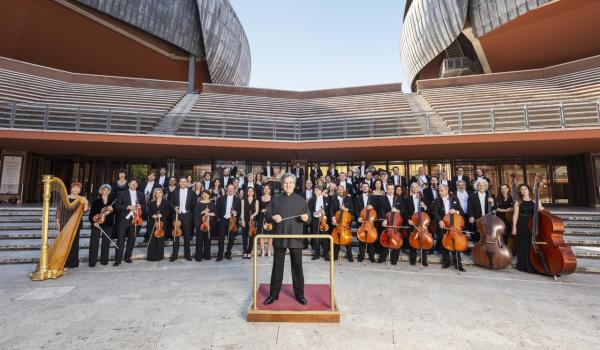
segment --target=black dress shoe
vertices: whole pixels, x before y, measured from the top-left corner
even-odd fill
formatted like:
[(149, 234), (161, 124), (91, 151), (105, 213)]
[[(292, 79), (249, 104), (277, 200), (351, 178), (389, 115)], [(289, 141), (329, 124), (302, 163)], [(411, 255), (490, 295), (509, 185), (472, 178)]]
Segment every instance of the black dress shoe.
[(277, 297), (270, 296), (266, 298), (263, 303), (265, 305), (269, 305), (273, 303), (274, 301), (278, 300), (278, 297)]
[(192, 258), (189, 256), (188, 256), (184, 258), (188, 261), (192, 261)]
[(223, 258), (221, 257), (217, 257), (216, 261), (218, 262), (223, 260)]
[(324, 259), (326, 261), (330, 261), (330, 257), (329, 256), (325, 256)]
[(410, 262), (411, 267), (412, 266), (416, 265), (416, 262)]
[(176, 256), (171, 256), (169, 259), (170, 262), (172, 262), (178, 259), (177, 258)]
[(115, 266), (119, 266), (120, 264), (120, 262), (116, 262), (112, 265)]
[(462, 267), (464, 266), (460, 266), (459, 265), (458, 270), (462, 272), (466, 272), (466, 270)]
[(427, 262), (423, 262), (422, 265), (427, 267), (428, 265), (428, 263)]
[(441, 266), (444, 270), (445, 269), (449, 268), (449, 264), (444, 264)]
[(308, 301), (307, 300), (304, 296), (296, 296), (295, 298), (297, 302), (301, 304), (302, 305), (307, 305)]
[(347, 259), (349, 263), (350, 262), (353, 263), (354, 261), (353, 257), (349, 256)]
[(132, 260), (129, 258), (124, 259), (122, 260), (125, 261), (127, 263), (132, 263)]
[(313, 255), (311, 258), (311, 260), (318, 260), (319, 258), (319, 256), (317, 255)]

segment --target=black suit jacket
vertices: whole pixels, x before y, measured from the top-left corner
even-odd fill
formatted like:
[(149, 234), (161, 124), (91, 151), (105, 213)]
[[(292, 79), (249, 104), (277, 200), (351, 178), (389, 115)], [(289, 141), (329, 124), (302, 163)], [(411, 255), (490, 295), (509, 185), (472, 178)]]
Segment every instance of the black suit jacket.
[[(153, 192), (155, 188), (161, 188), (162, 190), (162, 187), (158, 181), (159, 180), (155, 180), (151, 191), (149, 195), (150, 199), (151, 199)], [(142, 187), (138, 188), (143, 192), (144, 192), (146, 187), (148, 183), (149, 182), (145, 182)]]
[(399, 185), (403, 187), (407, 187), (406, 178), (403, 176), (399, 175), (399, 183), (395, 183), (395, 178), (393, 174), (389, 177), (388, 181), (389, 179), (388, 183), (390, 183), (394, 185), (394, 186), (398, 186)]
[[(270, 170), (270, 174), (272, 178), (273, 177), (275, 176), (274, 168), (271, 166), (269, 166)], [(264, 166), (261, 171), (264, 176), (267, 176), (267, 168), (268, 167)]]
[[(314, 195), (308, 202), (308, 208), (310, 213), (311, 219), (312, 220), (319, 220), (313, 216), (314, 212), (318, 209), (316, 207), (316, 203), (317, 199)], [(329, 206), (330, 204), (329, 197), (322, 196), (323, 200), (323, 209), (325, 214), (323, 215), (329, 216)]]
[[(187, 189), (187, 196), (185, 204), (185, 211), (193, 213), (197, 200), (196, 193), (191, 189)], [(179, 207), (180, 203), (180, 197), (181, 187), (177, 187), (173, 192), (171, 196), (169, 196), (169, 202), (173, 208)]]
[(313, 179), (313, 182), (317, 179), (323, 176), (323, 174), (320, 168), (318, 168), (317, 167), (316, 172), (314, 168), (311, 168), (310, 173), (311, 179)]
[[(127, 206), (134, 205), (137, 203), (132, 203), (130, 197), (129, 190), (125, 191), (121, 191), (118, 195), (117, 200), (115, 206), (117, 213), (117, 220), (125, 220), (131, 221), (131, 218), (125, 219), (125, 217), (131, 212), (127, 208)], [(143, 192), (139, 191), (136, 191), (137, 200), (141, 207), (143, 216), (144, 218), (146, 215), (147, 210), (145, 198)]]
[[(417, 182), (418, 184), (419, 179), (418, 181), (418, 176), (412, 176), (410, 180), (409, 185), (415, 182)], [(426, 176), (428, 187), (431, 183), (431, 180), (430, 176), (426, 175), (425, 178)]]
[(481, 208), (480, 200), (479, 199), (478, 192), (474, 192), (469, 195), (468, 212), (468, 216), (473, 218), (478, 219), (491, 211), (496, 209), (496, 202), (494, 199), (494, 203), (491, 207), (487, 203), (489, 198), (495, 199), (489, 192), (486, 192), (485, 203), (486, 203), (487, 211), (486, 208)]
[[(336, 196), (329, 197), (329, 218), (333, 218), (337, 212), (338, 211), (340, 210), (340, 205), (337, 194)], [(347, 196), (343, 198), (343, 204), (348, 210), (351, 215), (354, 215), (354, 204), (352, 198), (353, 197)]]
[(336, 179), (339, 177), (339, 173), (337, 169), (333, 168), (335, 169), (328, 169), (327, 171), (327, 175)]
[[(442, 220), (446, 213), (445, 214), (445, 209), (444, 204), (442, 198), (438, 196), (435, 201), (434, 219), (438, 222)], [(457, 211), (462, 215), (464, 215), (462, 208), (459, 201), (457, 197), (453, 196), (449, 196), (450, 204), (450, 208), (455, 210)]]
[(234, 177), (230, 175), (228, 178), (228, 180), (226, 184), (225, 181), (225, 177), (223, 177), (220, 179), (221, 183), (221, 186), (224, 188), (226, 188), (228, 185), (233, 184), (234, 178)]
[[(300, 180), (304, 179), (304, 168), (300, 167), (300, 168), (293, 167), (290, 172), (298, 177), (298, 180)], [(298, 181), (297, 184), (300, 183), (301, 185), (301, 181)]]
[[(347, 194), (354, 196), (356, 192), (356, 190), (353, 182), (349, 183), (348, 184), (348, 180), (346, 180), (345, 185), (346, 190)], [(336, 186), (338, 186), (339, 188), (341, 181), (339, 180), (336, 181)]]
[[(434, 202), (434, 196), (433, 192), (434, 190), (430, 187), (428, 187), (423, 190), (423, 195), (425, 204), (430, 208), (431, 208)], [(440, 198), (439, 197), (439, 195), (437, 192), (437, 188), (436, 191), (436, 197)]]
[[(224, 220), (228, 220), (224, 218), (224, 217), (226, 213), (227, 199), (228, 195), (225, 195), (218, 198), (216, 208), (217, 206), (217, 214), (216, 212), (217, 220), (219, 221)], [(239, 197), (235, 195), (234, 194), (233, 198), (231, 210), (235, 210), (237, 214), (237, 218), (239, 218), (241, 214), (240, 210), (241, 208), (241, 201)]]
[(230, 172), (230, 176), (235, 177), (233, 178), (237, 177), (238, 168), (235, 166), (229, 168)]
[[(415, 212), (415, 208), (413, 200), (411, 195), (410, 195), (403, 199), (405, 204), (404, 207), (404, 211), (405, 209), (404, 215), (407, 220), (410, 219)], [(430, 209), (425, 202), (425, 204), (427, 207), (427, 209), (423, 209), (421, 210), (426, 211)], [(420, 197), (420, 202), (424, 203), (423, 197)]]
[[(365, 207), (365, 204), (363, 200), (363, 196), (361, 192), (359, 195), (358, 193), (355, 200), (354, 209), (354, 216), (357, 221), (360, 216), (361, 212)], [(377, 200), (374, 195), (369, 195), (367, 205), (372, 205), (377, 212), (379, 213), (378, 208), (379, 210), (379, 204)]]
[[(390, 206), (390, 203), (386, 194), (380, 202), (378, 216), (379, 214), (379, 218), (384, 219), (386, 214), (392, 210), (392, 206)], [(393, 203), (393, 207), (399, 210), (402, 215), (404, 215), (405, 210), (404, 206), (405, 206), (403, 199), (396, 196), (394, 196)]]

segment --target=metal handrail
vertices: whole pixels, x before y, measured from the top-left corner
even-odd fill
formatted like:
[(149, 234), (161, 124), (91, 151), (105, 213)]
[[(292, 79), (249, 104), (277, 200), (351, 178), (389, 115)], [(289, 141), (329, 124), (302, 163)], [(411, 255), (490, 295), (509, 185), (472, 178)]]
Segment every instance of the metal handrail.
[(312, 238), (325, 239), (329, 239), (329, 250), (330, 290), (330, 301), (331, 311), (335, 311), (334, 284), (334, 241), (332, 235), (322, 234), (259, 234), (254, 237), (253, 244), (253, 282), (252, 286), (253, 302), (253, 310), (258, 310), (257, 303), (257, 295), (258, 291), (257, 282), (257, 242), (261, 239), (308, 239)]

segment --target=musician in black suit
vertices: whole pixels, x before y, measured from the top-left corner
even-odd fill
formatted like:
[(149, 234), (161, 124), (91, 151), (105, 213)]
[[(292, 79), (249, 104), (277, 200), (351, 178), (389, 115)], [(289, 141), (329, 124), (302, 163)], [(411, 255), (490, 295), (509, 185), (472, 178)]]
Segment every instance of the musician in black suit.
[(265, 166), (262, 167), (262, 175), (267, 178), (271, 178), (276, 176), (275, 173), (274, 169), (271, 165), (271, 161), (267, 161)]
[[(191, 261), (192, 259), (190, 248), (190, 241), (194, 234), (194, 211), (197, 200), (197, 196), (193, 189), (188, 188), (188, 183), (186, 177), (181, 177), (179, 181), (179, 188), (175, 189), (169, 199), (172, 209), (174, 207), (175, 215), (181, 222), (181, 227), (184, 243), (184, 256), (186, 260)], [(179, 244), (179, 237), (173, 237), (173, 251), (169, 260), (173, 261), (178, 258)]]
[[(370, 193), (370, 188), (368, 182), (363, 182), (361, 185), (362, 194), (358, 195), (355, 200), (354, 207), (354, 216), (357, 222), (357, 226), (360, 226), (362, 224), (361, 211), (366, 208), (367, 209), (373, 209), (378, 212), (378, 204), (376, 199)], [(375, 243), (371, 244), (365, 244), (359, 241), (359, 248), (358, 261), (361, 262), (363, 261), (365, 254), (365, 245), (368, 252), (370, 262), (374, 262), (375, 247)]]
[(310, 172), (310, 176), (313, 182), (315, 182), (320, 178), (323, 176), (322, 170), (320, 168), (318, 163), (315, 163), (311, 168)]
[(231, 261), (231, 251), (235, 240), (236, 232), (228, 232), (231, 219), (232, 220), (238, 220), (240, 214), (241, 204), (240, 198), (236, 195), (235, 190), (233, 185), (229, 185), (227, 188), (226, 195), (220, 197), (217, 201), (217, 223), (219, 235), (218, 246), (217, 261), (223, 260), (224, 248), (224, 239), (228, 234), (228, 240), (227, 249), (225, 253), (225, 258)]
[(221, 183), (223, 188), (225, 188), (229, 185), (234, 183), (235, 178), (232, 176), (231, 175), (229, 169), (228, 170), (227, 168), (223, 170), (223, 176), (221, 179)]
[(166, 168), (162, 167), (161, 166), (159, 173), (159, 175), (158, 180), (157, 180), (161, 187), (165, 188), (168, 184), (168, 178)]
[[(323, 195), (323, 188), (320, 186), (316, 186), (314, 190), (314, 195), (308, 202), (308, 208), (311, 214), (311, 219), (309, 227), (310, 234), (328, 234), (328, 231), (320, 231), (320, 218), (323, 216), (328, 220), (329, 210), (329, 198), (324, 196)], [(312, 260), (315, 260), (319, 259), (321, 252), (321, 245), (323, 245), (323, 251), (325, 252), (329, 251), (329, 240), (312, 238), (310, 241), (313, 252)], [(328, 255), (324, 258), (328, 261)]]
[[(445, 184), (442, 184), (438, 186), (439, 196), (435, 200), (434, 220), (438, 221), (438, 230), (436, 234), (436, 239), (441, 241), (444, 234), (446, 233), (445, 226), (443, 219), (446, 214), (453, 214), (457, 213), (461, 215), (464, 215), (461, 205), (457, 197), (453, 195), (449, 195), (449, 186)], [(456, 269), (464, 272), (465, 271), (462, 265), (460, 251), (452, 251), (452, 263)], [(442, 268), (448, 268), (450, 264), (450, 255), (447, 249), (441, 245), (442, 255)]]
[[(438, 180), (437, 176), (431, 176), (430, 179), (430, 186), (429, 186), (423, 190), (423, 194), (424, 200), (427, 206), (431, 209), (433, 205), (435, 199), (439, 197), (438, 190), (437, 192), (438, 186)], [(430, 215), (434, 213), (430, 212), (429, 212)]]
[[(380, 203), (379, 210), (379, 218), (383, 219), (382, 224), (381, 225), (384, 230), (388, 223), (385, 216), (390, 212), (398, 212), (401, 216), (406, 211), (404, 202), (402, 197), (395, 194), (395, 185), (389, 182), (386, 186), (386, 194)], [(399, 259), (400, 253), (400, 248), (396, 249), (392, 249), (390, 255), (390, 261), (392, 265), (396, 265)], [(386, 261), (389, 249), (382, 247), (379, 253), (379, 258), (378, 262), (382, 263)], [(407, 220), (403, 220), (404, 223)], [(402, 189), (401, 185), (399, 188)]]
[[(117, 201), (115, 206), (117, 211), (117, 244), (118, 248), (115, 253), (115, 266), (119, 266), (122, 260), (131, 264), (131, 257), (133, 249), (135, 245), (137, 230), (141, 229), (141, 226), (134, 226), (133, 221), (134, 213), (139, 207), (142, 212), (142, 217), (146, 216), (146, 201), (143, 193), (137, 190), (138, 184), (137, 179), (130, 179), (128, 183), (128, 191), (122, 191), (118, 194)], [(125, 252), (122, 251), (125, 245)]]
[[(329, 206), (329, 214), (331, 226), (331, 231), (338, 223), (335, 216), (337, 212), (341, 209), (348, 212), (352, 215), (354, 215), (354, 206), (352, 198), (350, 195), (348, 195), (344, 188), (338, 185), (337, 190), (337, 195), (332, 197), (330, 195)], [(353, 262), (352, 246), (346, 246), (346, 257), (349, 262)], [(334, 245), (334, 260), (338, 260), (339, 252), (341, 247), (338, 245)], [(329, 251), (325, 251), (327, 258), (328, 256)]]
[[(405, 208), (406, 212), (404, 214), (405, 218), (407, 218), (408, 225), (418, 225), (418, 223), (411, 220), (413, 214), (416, 213), (419, 206), (423, 212), (428, 210), (428, 206), (424, 203), (422, 194), (420, 192), (421, 189), (418, 182), (412, 182), (410, 185), (410, 192), (408, 196), (405, 201)], [(410, 250), (409, 253), (409, 262), (411, 266), (416, 264), (417, 253), (416, 249), (409, 245)], [(428, 266), (427, 257), (427, 250), (421, 250), (421, 261), (423, 266)], [(409, 233), (413, 230), (410, 228)]]
[(231, 177), (236, 178), (238, 173), (237, 162), (238, 161), (234, 161), (236, 160), (232, 161), (231, 167), (229, 169), (229, 173)]
[(427, 187), (428, 187), (431, 182), (431, 180), (430, 176), (426, 175), (426, 173), (423, 167), (419, 167), (418, 172), (418, 174), (412, 177), (410, 181), (410, 184), (414, 183), (418, 183), (422, 190), (423, 189)]
[(302, 188), (302, 185), (304, 181), (304, 169), (300, 164), (299, 162), (296, 162), (294, 167), (292, 168), (291, 172), (295, 175), (297, 179), (296, 184), (296, 190), (295, 188), (296, 193), (300, 193)]
[[(370, 170), (366, 172), (366, 176), (365, 177), (361, 182), (359, 186), (359, 191), (357, 191), (362, 193), (362, 185), (363, 183), (367, 183), (370, 189), (372, 190), (374, 189), (375, 179), (373, 176), (372, 170), (371, 172)], [(359, 192), (357, 195), (360, 194)]]
[(211, 175), (210, 172), (205, 172), (203, 178), (203, 180), (201, 181), (204, 190), (209, 191), (212, 189), (213, 185), (213, 183), (211, 179)]
[(489, 187), (490, 186), (492, 185), (491, 180), (487, 177), (485, 175), (482, 169), (478, 168), (476, 170), (476, 175), (473, 180), (472, 187), (474, 191), (478, 189), (476, 188), (475, 184), (480, 180), (484, 180), (487, 181)]
[(347, 178), (347, 174), (345, 172), (341, 172), (337, 181), (336, 182), (336, 186), (338, 187), (342, 187), (348, 195), (354, 196), (356, 192), (352, 180)]
[(339, 177), (339, 173), (337, 169), (336, 169), (334, 164), (330, 164), (328, 171), (327, 170), (327, 175), (331, 177), (334, 181), (335, 180)]
[[(473, 229), (476, 230), (475, 222), (484, 215), (491, 212), (496, 209), (496, 204), (493, 196), (488, 192), (489, 184), (486, 180), (478, 180), (474, 184), (477, 191), (473, 192), (469, 197), (469, 206), (468, 210), (469, 222), (473, 225)], [(476, 244), (479, 240), (481, 235), (477, 232), (471, 233), (471, 240)]]
[(457, 187), (457, 182), (460, 180), (464, 181), (466, 185), (466, 189), (471, 192), (471, 184), (470, 180), (468, 176), (464, 175), (464, 168), (462, 167), (458, 167), (456, 171), (456, 175), (453, 176), (451, 180), (450, 190), (456, 193)]
[(405, 190), (407, 185), (405, 177), (400, 175), (399, 171), (399, 167), (395, 166), (394, 165), (392, 174), (389, 178), (388, 182), (393, 184), (395, 186), (402, 186)]

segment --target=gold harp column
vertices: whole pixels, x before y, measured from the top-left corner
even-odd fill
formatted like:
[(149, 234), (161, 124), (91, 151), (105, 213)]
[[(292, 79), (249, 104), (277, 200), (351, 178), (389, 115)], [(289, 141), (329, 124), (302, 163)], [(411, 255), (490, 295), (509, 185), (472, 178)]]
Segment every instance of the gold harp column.
[(48, 237), (49, 215), (51, 192), (51, 181), (53, 177), (52, 175), (43, 175), (42, 180), (44, 185), (43, 190), (43, 200), (42, 223), (42, 239), (40, 260), (37, 269), (30, 274), (31, 279), (37, 281), (49, 279), (48, 260)]

